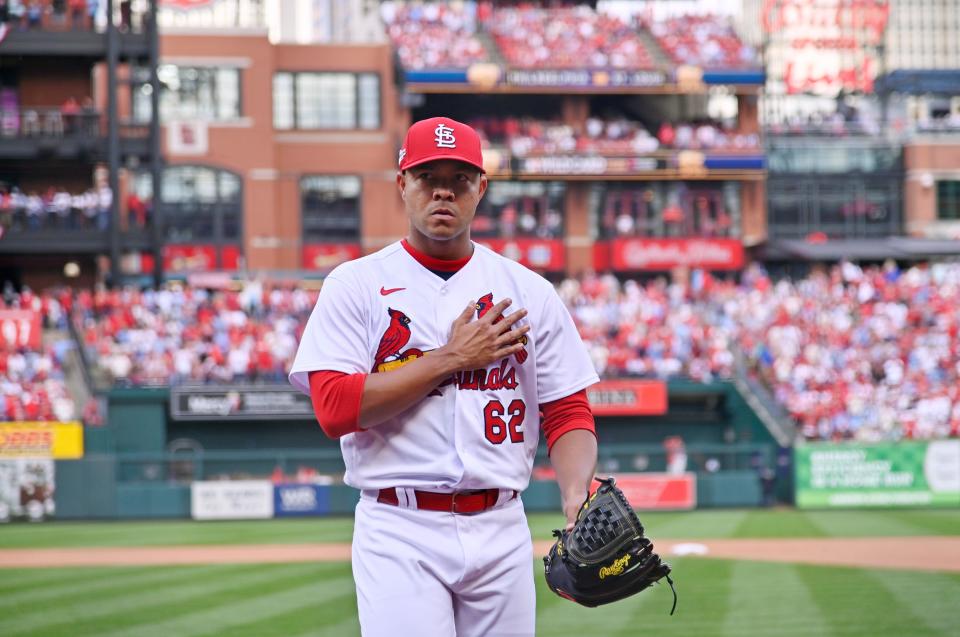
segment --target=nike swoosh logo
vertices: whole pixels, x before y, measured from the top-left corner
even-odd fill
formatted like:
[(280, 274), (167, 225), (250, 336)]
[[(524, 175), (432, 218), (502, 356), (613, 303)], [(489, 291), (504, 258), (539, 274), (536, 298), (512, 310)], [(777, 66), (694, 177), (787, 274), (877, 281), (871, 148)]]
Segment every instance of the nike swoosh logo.
[(395, 292), (407, 289), (402, 287), (387, 289), (381, 286), (380, 293), (381, 295), (386, 296)]

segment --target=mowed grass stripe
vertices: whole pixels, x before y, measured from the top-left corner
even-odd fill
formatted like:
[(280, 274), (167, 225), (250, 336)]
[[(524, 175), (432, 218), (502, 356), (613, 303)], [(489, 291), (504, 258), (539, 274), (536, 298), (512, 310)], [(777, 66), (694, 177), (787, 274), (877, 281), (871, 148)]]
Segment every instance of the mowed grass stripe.
[(200, 608), (186, 609), (170, 609), (165, 619), (159, 618), (149, 621), (141, 621), (123, 628), (98, 631), (98, 637), (195, 637), (211, 633), (211, 628), (218, 634), (233, 635), (244, 625), (296, 611), (306, 612), (320, 600), (342, 594), (350, 580), (350, 573), (341, 568), (336, 575), (309, 573), (296, 577), (277, 577), (269, 586), (257, 585), (226, 595), (221, 594), (204, 596)]
[(928, 534), (941, 535), (960, 535), (960, 514), (955, 510), (902, 510), (898, 511), (888, 511), (887, 515), (919, 529), (924, 529)]
[[(57, 606), (71, 603), (75, 598), (79, 604), (89, 597), (101, 598), (147, 586), (161, 586), (168, 581), (178, 582), (186, 577), (182, 569), (175, 569), (168, 567), (116, 567), (114, 568), (80, 569), (56, 569), (61, 577), (55, 583), (48, 581), (42, 586), (30, 586), (0, 596), (0, 610), (15, 607), (18, 612), (30, 612), (48, 607), (47, 600), (56, 600)], [(209, 566), (192, 567), (189, 577), (200, 577), (214, 569)]]
[[(932, 534), (930, 529), (922, 524), (915, 523), (913, 515), (900, 515), (905, 512), (881, 510), (850, 510), (848, 511), (808, 511), (807, 515), (811, 522), (819, 528), (824, 535), (832, 537), (848, 537), (911, 536)], [(960, 516), (953, 515), (954, 523), (960, 525)]]
[(259, 565), (246, 565), (242, 568), (221, 567), (221, 571), (212, 570), (204, 575), (194, 576), (193, 572), (179, 569), (183, 577), (164, 586), (132, 590), (127, 593), (106, 597), (100, 594), (73, 597), (69, 602), (45, 605), (33, 612), (20, 614), (14, 621), (0, 621), (0, 633), (7, 637), (21, 633), (44, 635), (49, 631), (66, 628), (74, 629), (79, 633), (87, 634), (102, 624), (102, 619), (108, 618), (112, 621), (135, 621), (164, 619), (181, 608), (202, 604), (201, 599), (206, 596), (215, 595), (231, 596), (249, 589), (273, 585), (287, 577), (295, 576), (311, 565), (284, 565), (277, 569), (269, 569)]
[(346, 617), (335, 623), (324, 624), (319, 630), (307, 629), (298, 633), (292, 633), (284, 635), (284, 637), (360, 637), (361, 633), (360, 624), (358, 619), (354, 597), (354, 604), (352, 607), (353, 616)]
[(75, 568), (48, 568), (38, 569), (34, 568), (22, 569), (6, 569), (0, 570), (0, 604), (10, 594), (15, 594), (21, 591), (39, 590), (51, 586), (72, 585), (78, 582), (86, 582), (87, 578), (95, 577), (95, 573)]
[(605, 637), (635, 637), (639, 634), (648, 635), (716, 635), (718, 626), (724, 622), (727, 611), (725, 602), (729, 594), (731, 563), (717, 560), (671, 559), (679, 598), (675, 616), (669, 614), (673, 597), (665, 581), (630, 598), (594, 609), (583, 607), (558, 597), (547, 588), (541, 575), (537, 579), (537, 635), (553, 637), (581, 637), (585, 635), (601, 635)]
[(657, 538), (683, 539), (700, 538), (720, 538), (735, 537), (736, 532), (742, 525), (744, 520), (749, 513), (743, 510), (724, 510), (720, 511), (692, 511), (663, 518), (639, 512), (638, 516), (645, 527), (647, 535), (656, 543)]
[[(199, 634), (195, 637), (250, 637), (287, 636), (298, 633), (316, 635), (325, 632), (325, 628), (351, 621), (355, 623), (357, 614), (354, 585), (349, 564), (345, 564), (341, 570), (335, 572), (339, 587), (328, 590), (322, 597), (305, 595), (303, 606), (292, 609), (286, 609), (268, 616), (226, 629), (220, 626), (215, 630)], [(323, 583), (333, 584), (334, 571), (324, 576)], [(340, 636), (346, 636), (347, 632), (335, 633)], [(359, 635), (359, 629), (355, 634)]]
[[(838, 637), (873, 635), (901, 635), (913, 637), (930, 636), (945, 637), (943, 633), (925, 626), (920, 617), (876, 580), (873, 573), (865, 569), (821, 567), (802, 565), (797, 565), (797, 573), (804, 582), (816, 604), (820, 607), (823, 618), (829, 624), (832, 634)], [(899, 577), (898, 572), (888, 571), (890, 577)]]
[(772, 635), (787, 637), (806, 637), (812, 635), (823, 637), (830, 635), (830, 629), (805, 582), (798, 574), (795, 565), (737, 561), (732, 563), (731, 582), (727, 604), (728, 612), (720, 633), (730, 637), (764, 637)]
[(164, 520), (97, 522), (52, 522), (39, 525), (0, 525), (0, 548), (53, 548), (87, 546), (141, 546), (229, 544), (259, 543), (264, 544), (350, 541), (353, 525), (352, 516), (326, 518), (242, 521), (222, 521)]
[(960, 625), (958, 625), (958, 614), (960, 607), (960, 574), (928, 573), (877, 570), (870, 572), (871, 576), (896, 599), (900, 605), (910, 608), (919, 621), (924, 625), (938, 634), (947, 635), (960, 635)]
[(793, 509), (777, 510), (775, 515), (771, 515), (771, 511), (752, 511), (746, 514), (737, 529), (732, 533), (731, 537), (742, 538), (771, 538), (794, 537), (821, 537), (825, 535), (824, 531), (810, 519), (806, 512)]

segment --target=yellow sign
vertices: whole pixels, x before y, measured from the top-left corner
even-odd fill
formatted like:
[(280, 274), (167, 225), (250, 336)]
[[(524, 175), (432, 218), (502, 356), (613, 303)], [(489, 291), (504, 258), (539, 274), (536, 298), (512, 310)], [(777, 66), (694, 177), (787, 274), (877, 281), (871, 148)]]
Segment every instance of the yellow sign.
[(0, 458), (30, 458), (78, 459), (83, 457), (83, 428), (80, 422), (0, 422)]

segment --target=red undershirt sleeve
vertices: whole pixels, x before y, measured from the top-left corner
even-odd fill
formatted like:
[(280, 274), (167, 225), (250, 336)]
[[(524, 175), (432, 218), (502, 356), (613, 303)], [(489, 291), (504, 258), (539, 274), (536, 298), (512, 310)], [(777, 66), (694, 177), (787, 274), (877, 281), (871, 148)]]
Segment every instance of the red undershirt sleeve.
[(336, 439), (350, 433), (360, 431), (359, 422), (361, 402), (366, 375), (362, 373), (349, 374), (326, 370), (309, 372), (310, 391), (313, 409), (321, 428), (328, 437)]
[(539, 405), (542, 416), (541, 427), (546, 438), (549, 452), (556, 440), (569, 431), (580, 429), (588, 430), (596, 436), (594, 417), (587, 398), (586, 390), (584, 389), (563, 398)]

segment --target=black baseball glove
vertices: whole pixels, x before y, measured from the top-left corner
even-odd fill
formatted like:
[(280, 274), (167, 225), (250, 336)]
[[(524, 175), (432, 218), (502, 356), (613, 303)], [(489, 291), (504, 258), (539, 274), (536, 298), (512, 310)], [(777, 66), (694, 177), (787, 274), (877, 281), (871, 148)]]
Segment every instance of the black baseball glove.
[(606, 479), (596, 478), (602, 484), (584, 503), (579, 512), (573, 529), (569, 532), (554, 530), (556, 541), (544, 560), (546, 581), (550, 589), (559, 595), (585, 606), (593, 607), (617, 601), (644, 590), (665, 577), (675, 596), (671, 616), (676, 608), (677, 597), (670, 575), (671, 567), (653, 552), (653, 543), (644, 536), (644, 528), (622, 492), (615, 484), (614, 477)]

